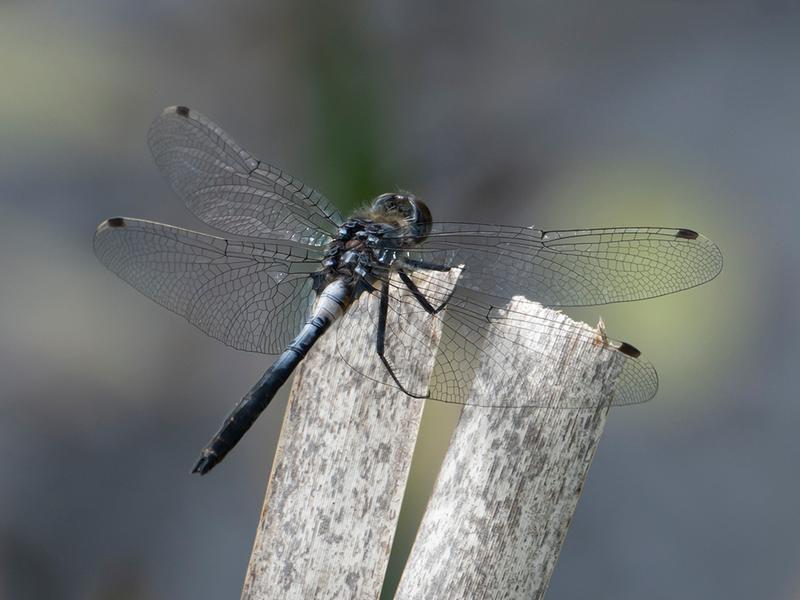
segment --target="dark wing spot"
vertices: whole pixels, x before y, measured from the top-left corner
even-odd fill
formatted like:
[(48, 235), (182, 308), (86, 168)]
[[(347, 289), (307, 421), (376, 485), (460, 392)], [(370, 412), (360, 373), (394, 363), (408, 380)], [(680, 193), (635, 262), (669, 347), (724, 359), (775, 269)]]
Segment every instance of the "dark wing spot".
[(117, 228), (125, 226), (125, 222), (123, 218), (119, 217), (115, 217), (107, 220), (107, 225), (112, 228)]
[(699, 234), (693, 230), (687, 229), (679, 229), (676, 234), (676, 237), (681, 239), (694, 240), (698, 238)]
[(630, 344), (626, 342), (621, 342), (617, 348), (617, 350), (626, 355), (634, 358), (638, 358), (641, 354), (641, 353), (637, 348)]
[(188, 118), (190, 110), (188, 107), (184, 106), (177, 106), (175, 110), (175, 111), (179, 116), (186, 117)]

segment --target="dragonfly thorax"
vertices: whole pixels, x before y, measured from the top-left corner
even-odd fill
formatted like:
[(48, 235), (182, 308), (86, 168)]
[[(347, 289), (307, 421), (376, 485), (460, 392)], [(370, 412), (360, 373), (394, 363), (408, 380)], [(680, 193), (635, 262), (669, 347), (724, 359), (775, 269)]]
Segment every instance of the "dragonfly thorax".
[(395, 258), (396, 252), (386, 247), (383, 242), (385, 236), (390, 232), (396, 232), (398, 227), (394, 224), (374, 221), (366, 218), (354, 217), (345, 222), (339, 229), (337, 237), (329, 244), (322, 262), (323, 268), (322, 277), (328, 281), (338, 278), (349, 280), (367, 279), (373, 274), (375, 269), (388, 269)]

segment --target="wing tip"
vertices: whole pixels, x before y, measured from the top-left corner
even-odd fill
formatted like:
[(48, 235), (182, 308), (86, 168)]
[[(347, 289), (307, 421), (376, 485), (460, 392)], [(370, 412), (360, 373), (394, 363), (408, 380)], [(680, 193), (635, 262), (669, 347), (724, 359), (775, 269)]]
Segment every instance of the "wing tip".
[(696, 240), (699, 236), (699, 232), (689, 229), (685, 228), (681, 228), (676, 231), (675, 238), (690, 240)]
[(637, 348), (631, 344), (623, 341), (618, 343), (615, 349), (625, 355), (634, 358), (639, 358), (641, 355), (641, 351)]
[(127, 226), (127, 221), (122, 217), (114, 217), (101, 221), (95, 229), (95, 237), (96, 237), (103, 232), (108, 229), (117, 229), (122, 228)]
[(95, 231), (95, 237), (99, 234), (108, 229), (118, 229), (123, 228), (127, 226), (127, 222), (125, 218), (121, 217), (113, 217), (103, 221), (99, 223)]
[(126, 220), (122, 217), (113, 217), (106, 220), (101, 226), (104, 225), (108, 226), (110, 228), (120, 228), (126, 226)]
[(724, 263), (724, 256), (720, 247), (716, 242), (702, 234), (690, 229), (679, 229), (675, 237), (679, 239), (684, 239), (697, 242), (699, 246), (705, 249), (708, 268), (708, 272), (705, 277), (695, 285), (700, 285), (708, 282), (714, 279), (723, 271)]
[(190, 108), (184, 105), (173, 105), (165, 108), (162, 112), (162, 116), (167, 116), (175, 114), (179, 116), (187, 118), (190, 116), (191, 110)]
[(96, 229), (93, 238), (93, 249), (95, 254), (103, 262), (103, 253), (101, 250), (101, 239), (105, 239), (104, 233), (109, 230), (114, 229), (120, 229), (127, 226), (127, 221), (122, 217), (112, 217), (101, 222)]

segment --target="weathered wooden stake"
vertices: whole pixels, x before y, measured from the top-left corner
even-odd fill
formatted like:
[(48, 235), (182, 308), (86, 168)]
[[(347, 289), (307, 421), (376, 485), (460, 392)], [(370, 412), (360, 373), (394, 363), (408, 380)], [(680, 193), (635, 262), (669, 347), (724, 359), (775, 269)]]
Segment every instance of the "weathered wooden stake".
[[(364, 314), (363, 322), (348, 321), (347, 344), (337, 348), (337, 329), (332, 329), (312, 350), (298, 369), (288, 404), (241, 598), (246, 600), (378, 598), (390, 551), (424, 403), (409, 397), (396, 388), (384, 386), (357, 375), (337, 356), (341, 351), (349, 363), (357, 367), (374, 363), (375, 323)], [(420, 365), (416, 389), (426, 389), (439, 337), (439, 326), (435, 326), (427, 339), (405, 338), (415, 356), (430, 356), (430, 362)], [(453, 287), (459, 273), (455, 270), (416, 278), (424, 294), (430, 284)], [(377, 298), (365, 297), (360, 302), (373, 302), (373, 317), (377, 312)], [(417, 310), (415, 319), (431, 322)]]
[[(513, 359), (518, 378), (513, 381), (499, 378), (487, 360), (479, 366), (471, 394), (475, 402), (517, 405), (520, 395), (546, 402), (558, 395), (559, 403), (593, 402), (595, 409), (493, 409), (464, 407), (396, 595), (396, 600), (443, 599), (539, 599), (544, 595), (605, 422), (613, 385), (621, 367), (618, 354), (585, 337), (567, 336), (567, 327), (524, 333), (509, 327), (503, 335), (513, 336), (531, 352), (521, 350)], [(562, 324), (575, 324), (567, 316), (523, 300), (514, 300), (513, 310), (557, 319)], [(536, 360), (541, 353), (559, 356), (559, 361)]]

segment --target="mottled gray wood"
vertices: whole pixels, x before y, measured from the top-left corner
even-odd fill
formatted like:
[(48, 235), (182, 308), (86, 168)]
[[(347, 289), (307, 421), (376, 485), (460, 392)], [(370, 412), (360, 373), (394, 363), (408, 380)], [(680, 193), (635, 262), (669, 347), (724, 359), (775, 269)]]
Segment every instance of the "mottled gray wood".
[[(514, 358), (519, 376), (515, 381), (498, 380), (488, 361), (479, 365), (472, 391), (473, 400), (507, 398), (509, 403), (521, 395), (547, 400), (558, 394), (566, 403), (585, 402), (595, 407), (587, 409), (492, 409), (464, 407), (396, 595), (396, 600), (443, 599), (526, 599), (543, 598), (604, 425), (613, 386), (621, 366), (618, 354), (591, 339), (565, 338), (563, 327), (555, 332), (551, 329), (522, 337), (511, 328), (504, 335), (513, 335), (526, 347), (559, 356), (560, 361), (543, 361), (524, 351)], [(564, 315), (523, 300), (515, 300), (515, 310), (557, 318), (561, 324), (573, 323)]]
[[(396, 388), (384, 386), (357, 375), (337, 356), (340, 350), (354, 367), (383, 370), (374, 357), (375, 323), (365, 314), (353, 312), (360, 317), (343, 322), (350, 343), (336, 348), (338, 336), (335, 329), (325, 335), (304, 360), (296, 374), (284, 420), (241, 598), (250, 600), (378, 598), (393, 539), (424, 403), (409, 397)], [(432, 357), (415, 371), (417, 389), (426, 389), (440, 335), (440, 322), (416, 310), (411, 318), (431, 328), (429, 335), (404, 338), (412, 355)], [(414, 276), (424, 293), (431, 281), (449, 291), (459, 275), (457, 271)], [(372, 315), (377, 315), (377, 298), (365, 297), (358, 302), (372, 302)], [(397, 303), (399, 310), (411, 310), (414, 304)]]

